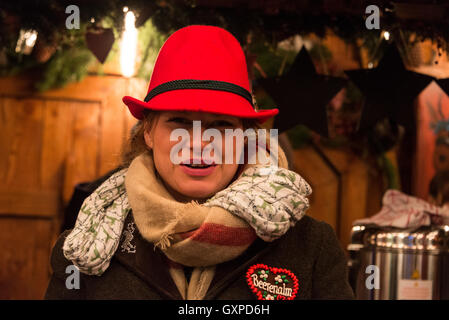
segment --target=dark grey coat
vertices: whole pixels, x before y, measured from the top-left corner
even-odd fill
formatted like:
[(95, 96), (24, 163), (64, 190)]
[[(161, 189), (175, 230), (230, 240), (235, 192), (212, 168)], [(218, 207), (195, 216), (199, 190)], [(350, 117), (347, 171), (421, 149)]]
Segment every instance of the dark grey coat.
[[(271, 267), (285, 268), (291, 270), (299, 280), (297, 299), (353, 299), (353, 293), (348, 281), (345, 255), (331, 226), (323, 222), (319, 222), (310, 217), (305, 216), (281, 238), (271, 243), (266, 243), (259, 239), (242, 255), (234, 260), (217, 265), (216, 273), (205, 299), (255, 299), (246, 282), (245, 273), (251, 265), (261, 263)], [(121, 247), (125, 238), (122, 233), (121, 242), (108, 268), (102, 276), (90, 276), (81, 274), (80, 289), (66, 289), (65, 282), (68, 275), (64, 272), (71, 262), (65, 259), (62, 250), (63, 242), (69, 231), (62, 232), (52, 252), (51, 263), (54, 272), (49, 283), (45, 298), (50, 299), (182, 299), (168, 271), (166, 258), (160, 250), (154, 249), (152, 244), (143, 239), (136, 227), (131, 245), (135, 246), (135, 253), (129, 253)], [(133, 222), (132, 212), (130, 213), (125, 224)]]

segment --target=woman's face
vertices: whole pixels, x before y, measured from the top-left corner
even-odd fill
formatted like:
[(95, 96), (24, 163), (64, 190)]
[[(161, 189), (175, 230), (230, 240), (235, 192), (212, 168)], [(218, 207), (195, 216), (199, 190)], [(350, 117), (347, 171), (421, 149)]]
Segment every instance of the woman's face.
[[(202, 200), (210, 197), (227, 186), (231, 181), (235, 175), (238, 169), (238, 165), (235, 155), (239, 153), (233, 139), (233, 159), (232, 163), (225, 163), (225, 129), (243, 129), (242, 121), (237, 117), (195, 112), (160, 112), (149, 130), (145, 132), (145, 141), (148, 147), (152, 149), (155, 167), (167, 188), (177, 200), (183, 201), (196, 200)], [(202, 141), (197, 144), (195, 150), (197, 151), (201, 148), (201, 154), (193, 153), (194, 149), (193, 132), (193, 120), (201, 120), (201, 137), (205, 129), (214, 128), (221, 132), (221, 141), (213, 141), (216, 145), (221, 143), (222, 151), (222, 159), (211, 165), (192, 166), (191, 164), (175, 164), (176, 162), (171, 160), (171, 154), (172, 148), (179, 144), (180, 140), (170, 141), (170, 135), (176, 129), (184, 129), (188, 131), (190, 143), (186, 152), (190, 153), (189, 160), (201, 158), (205, 146), (211, 143), (211, 141)], [(213, 150), (209, 155), (214, 156)], [(178, 155), (181, 156), (181, 149)]]

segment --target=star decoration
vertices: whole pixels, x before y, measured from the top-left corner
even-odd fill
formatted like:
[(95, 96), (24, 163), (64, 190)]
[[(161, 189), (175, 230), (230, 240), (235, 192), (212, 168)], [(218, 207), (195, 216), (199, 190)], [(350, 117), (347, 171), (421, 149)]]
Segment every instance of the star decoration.
[(436, 81), (437, 83), (444, 92), (449, 96), (449, 78), (444, 78), (446, 79), (440, 79)]
[(413, 101), (419, 94), (433, 79), (432, 77), (407, 70), (405, 67), (397, 47), (393, 43), (387, 47), (386, 52), (376, 68), (370, 69), (349, 70), (345, 72), (355, 85), (359, 88), (366, 98), (360, 121), (360, 129), (370, 128), (374, 126), (377, 122), (387, 118), (409, 129), (415, 127), (415, 113), (413, 109)]
[(328, 136), (328, 130), (326, 107), (330, 100), (346, 85), (346, 79), (317, 74), (312, 60), (307, 50), (303, 47), (298, 54), (295, 59), (287, 74), (276, 78), (259, 79), (261, 85), (274, 101), (279, 109), (279, 113), (274, 120), (273, 127), (278, 129), (280, 133), (294, 127), (299, 124), (302, 124), (313, 130), (323, 136)]

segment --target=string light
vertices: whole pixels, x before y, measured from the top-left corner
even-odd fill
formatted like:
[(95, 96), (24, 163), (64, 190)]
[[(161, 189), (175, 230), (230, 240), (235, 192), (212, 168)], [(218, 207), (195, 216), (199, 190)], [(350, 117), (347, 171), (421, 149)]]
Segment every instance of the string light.
[(387, 41), (390, 39), (390, 33), (388, 31), (384, 31), (383, 34), (384, 39)]
[(137, 45), (137, 30), (135, 27), (135, 14), (126, 7), (122, 8), (125, 13), (125, 29), (122, 36), (120, 57), (121, 71), (122, 75), (126, 77), (131, 77), (134, 73)]
[(28, 55), (31, 53), (34, 46), (36, 42), (38, 33), (34, 30), (22, 30), (24, 29), (20, 30), (19, 38), (16, 45), (15, 52), (18, 53), (22, 53), (26, 55)]

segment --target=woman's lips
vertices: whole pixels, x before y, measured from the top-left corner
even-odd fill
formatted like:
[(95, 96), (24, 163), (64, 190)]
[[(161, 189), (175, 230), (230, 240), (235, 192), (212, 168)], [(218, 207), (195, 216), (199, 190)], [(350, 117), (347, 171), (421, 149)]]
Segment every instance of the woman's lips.
[(206, 167), (202, 168), (195, 168), (187, 166), (188, 165), (181, 164), (180, 166), (184, 173), (191, 176), (205, 176), (209, 175), (215, 170), (216, 166), (217, 165), (210, 165)]

